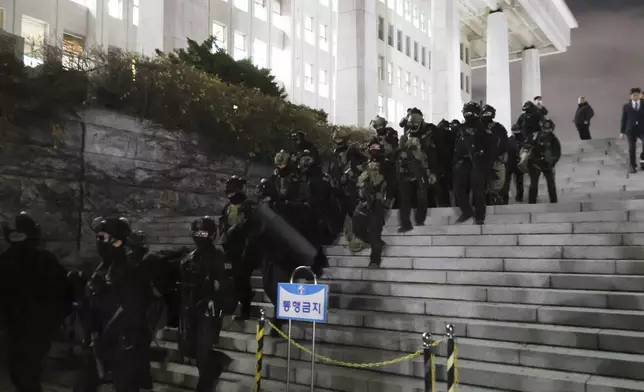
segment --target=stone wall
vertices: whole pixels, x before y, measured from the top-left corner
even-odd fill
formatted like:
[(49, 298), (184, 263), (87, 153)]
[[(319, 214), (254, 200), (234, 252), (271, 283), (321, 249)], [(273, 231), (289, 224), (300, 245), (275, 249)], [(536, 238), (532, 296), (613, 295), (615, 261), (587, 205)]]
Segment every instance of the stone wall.
[(11, 222), (16, 213), (22, 210), (32, 213), (42, 224), (46, 247), (56, 252), (67, 266), (89, 263), (94, 259), (94, 235), (88, 227), (95, 217), (121, 213), (130, 219), (135, 227), (157, 216), (219, 214), (224, 204), (223, 186), (226, 178), (234, 174), (247, 176), (252, 182), (267, 173), (267, 168), (255, 167), (241, 160), (232, 158), (211, 159), (200, 150), (197, 137), (177, 132), (170, 132), (140, 122), (130, 117), (102, 110), (89, 110), (82, 113), (80, 118), (69, 121), (64, 131), (59, 136), (37, 129), (25, 130), (23, 134), (12, 138), (0, 151), (0, 220)]

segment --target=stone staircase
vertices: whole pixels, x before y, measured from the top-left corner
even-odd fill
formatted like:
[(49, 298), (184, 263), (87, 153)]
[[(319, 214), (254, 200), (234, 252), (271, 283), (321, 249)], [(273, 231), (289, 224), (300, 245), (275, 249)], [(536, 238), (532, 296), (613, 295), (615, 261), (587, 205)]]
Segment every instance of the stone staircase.
[[(422, 333), (428, 331), (440, 337), (448, 323), (456, 325), (461, 392), (506, 391), (537, 392), (615, 392), (644, 391), (644, 278), (644, 200), (635, 200), (644, 193), (644, 174), (628, 175), (624, 159), (625, 144), (608, 139), (564, 144), (564, 155), (557, 169), (560, 204), (513, 205), (489, 207), (486, 225), (454, 224), (458, 212), (453, 208), (431, 209), (425, 225), (403, 235), (397, 233), (397, 214), (391, 214), (384, 229), (385, 255), (381, 270), (367, 270), (368, 252), (351, 255), (342, 240), (327, 249), (331, 265), (322, 281), (330, 286), (329, 323), (317, 326), (316, 352), (349, 363), (385, 362), (420, 349)], [(317, 362), (316, 392), (422, 392), (422, 357), (372, 370), (341, 367)], [(250, 391), (255, 368), (255, 322), (233, 322), (223, 331), (220, 347), (234, 359), (217, 391)], [(176, 331), (164, 330), (159, 343), (168, 355), (169, 362), (153, 362), (158, 382), (185, 388), (195, 386), (196, 368), (177, 362)], [(284, 391), (287, 345), (283, 339), (266, 337), (264, 351), (263, 390)], [(155, 249), (191, 244), (187, 229), (193, 217), (166, 217), (145, 226)], [(310, 356), (294, 348), (291, 373), (292, 392), (307, 391), (310, 380)], [(261, 276), (253, 277), (256, 311), (261, 307), (272, 317), (273, 309), (261, 289)], [(294, 323), (293, 338), (307, 345), (311, 337), (310, 325)], [(437, 369), (439, 381), (444, 379), (446, 346), (440, 348)], [(447, 390), (440, 381), (437, 390)], [(540, 190), (541, 201), (547, 192)]]

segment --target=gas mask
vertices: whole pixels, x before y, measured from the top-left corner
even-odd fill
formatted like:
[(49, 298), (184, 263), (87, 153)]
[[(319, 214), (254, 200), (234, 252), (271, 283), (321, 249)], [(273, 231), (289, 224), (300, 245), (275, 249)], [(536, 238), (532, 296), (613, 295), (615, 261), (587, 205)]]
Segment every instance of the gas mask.
[(384, 159), (384, 152), (380, 145), (381, 144), (373, 143), (368, 147), (369, 156), (370, 155), (372, 159), (379, 161), (383, 159)]
[(116, 238), (105, 232), (99, 232), (96, 237), (97, 251), (99, 255), (103, 260), (108, 261), (113, 261), (118, 260), (120, 256), (125, 256), (124, 242)]
[(314, 160), (310, 155), (304, 155), (300, 157), (298, 164), (298, 169), (301, 173), (305, 173), (313, 166)]
[(196, 245), (198, 249), (203, 249), (212, 247), (215, 238), (217, 234), (217, 226), (214, 220), (211, 217), (207, 216), (196, 220), (191, 224), (191, 236)]
[(113, 218), (107, 218), (99, 217), (94, 220), (91, 226), (96, 235), (96, 239), (97, 251), (99, 255), (103, 260), (108, 262), (124, 260), (126, 255), (125, 242), (132, 232), (129, 222), (125, 217)]
[(492, 122), (493, 122), (494, 116), (495, 115), (491, 112), (487, 111), (483, 113), (481, 117), (482, 122), (488, 124)]
[(409, 130), (410, 135), (417, 136), (420, 130), (421, 126), (423, 122), (423, 116), (415, 113), (413, 113), (409, 115), (407, 119), (407, 123)]

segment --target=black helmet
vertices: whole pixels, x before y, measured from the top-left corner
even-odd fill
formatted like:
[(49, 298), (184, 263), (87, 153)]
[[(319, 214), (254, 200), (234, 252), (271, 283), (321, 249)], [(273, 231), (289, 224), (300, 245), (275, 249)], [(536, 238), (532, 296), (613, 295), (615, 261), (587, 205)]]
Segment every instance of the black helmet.
[(536, 105), (531, 101), (527, 101), (523, 104), (522, 109), (522, 111), (527, 111), (532, 109), (536, 107)]
[[(92, 223), (91, 227), (97, 235), (97, 241), (104, 242), (119, 240), (125, 243), (132, 233), (131, 225), (125, 217), (107, 217), (109, 218), (97, 217)], [(107, 236), (103, 235), (107, 233)]]
[[(10, 243), (23, 241), (26, 239), (36, 240), (40, 239), (41, 231), (40, 226), (31, 215), (26, 212), (22, 211), (15, 217), (15, 229), (11, 229), (5, 222), (3, 225), (3, 234), (6, 241)], [(11, 238), (15, 234), (19, 234), (23, 239), (16, 239), (14, 242)]]
[(480, 117), (481, 111), (481, 106), (477, 103), (473, 101), (471, 101), (464, 104), (462, 111), (463, 116), (467, 118), (468, 117)]
[(298, 131), (291, 134), (290, 138), (295, 141), (299, 141), (298, 142), (304, 139), (305, 135), (303, 131)]
[(540, 121), (540, 125), (541, 129), (545, 132), (554, 132), (555, 128), (555, 124), (554, 123), (551, 119), (546, 118)]
[(191, 227), (191, 236), (194, 238), (201, 238), (214, 239), (217, 233), (217, 225), (215, 221), (211, 216), (205, 216), (192, 222)]
[(247, 182), (245, 179), (236, 175), (234, 175), (227, 179), (225, 186), (225, 194), (230, 195), (243, 192), (243, 189)]
[(484, 117), (489, 117), (493, 119), (495, 118), (496, 114), (496, 109), (492, 106), (487, 104), (482, 107), (481, 112), (482, 113), (481, 116)]
[(311, 153), (308, 149), (306, 149), (299, 155), (297, 165), (299, 170), (303, 172), (307, 171), (309, 169), (314, 165), (315, 161), (315, 160)]

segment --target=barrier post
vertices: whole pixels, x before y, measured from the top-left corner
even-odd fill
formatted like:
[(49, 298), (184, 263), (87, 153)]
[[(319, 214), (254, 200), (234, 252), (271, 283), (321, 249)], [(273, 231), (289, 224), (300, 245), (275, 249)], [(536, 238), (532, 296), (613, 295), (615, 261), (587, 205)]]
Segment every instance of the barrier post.
[(446, 326), (447, 348), (447, 392), (456, 392), (458, 388), (456, 380), (456, 361), (455, 340), (454, 325), (449, 324)]
[(434, 355), (434, 350), (433, 345), (434, 341), (431, 333), (425, 332), (422, 336), (423, 345), (424, 371), (424, 392), (435, 392)]
[(263, 346), (265, 333), (266, 313), (264, 309), (260, 309), (260, 318), (257, 325), (257, 331), (256, 335), (257, 345), (256, 360), (255, 381), (255, 385), (254, 392), (260, 392), (260, 388), (262, 372)]

